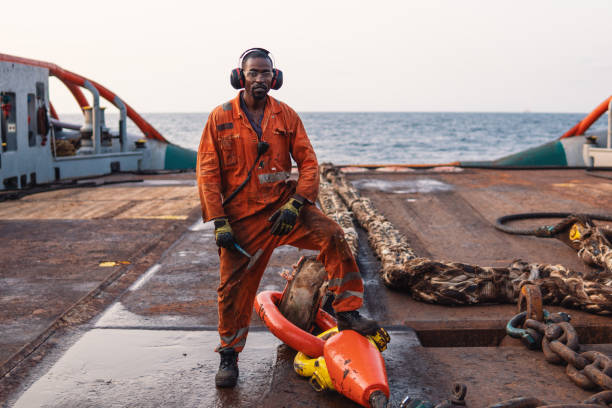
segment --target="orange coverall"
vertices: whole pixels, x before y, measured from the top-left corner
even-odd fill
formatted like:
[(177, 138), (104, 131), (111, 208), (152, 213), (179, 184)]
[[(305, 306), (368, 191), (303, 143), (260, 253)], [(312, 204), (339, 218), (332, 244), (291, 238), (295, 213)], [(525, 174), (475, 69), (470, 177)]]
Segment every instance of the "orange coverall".
[[(257, 135), (240, 106), (240, 93), (236, 98), (214, 109), (207, 121), (198, 150), (197, 178), (204, 222), (219, 217), (227, 217), (237, 242), (251, 255), (260, 249), (264, 252), (250, 269), (246, 270), (249, 259), (237, 251), (220, 248), (220, 283), (218, 289), (218, 304), (220, 345), (216, 351), (231, 347), (240, 352), (245, 344), (256, 291), (271, 254), (276, 247), (286, 245), (320, 251), (317, 259), (324, 264), (329, 280), (329, 289), (335, 294), (334, 309), (338, 312), (358, 309), (362, 305), (363, 283), (355, 261), (345, 240), (343, 231), (336, 223), (325, 216), (314, 204), (318, 193), (319, 179), (317, 159), (298, 114), (287, 105), (268, 96), (262, 122), (262, 139), (271, 146), (260, 159), (248, 183), (226, 207), (222, 206), (223, 198), (229, 196), (245, 179), (257, 156)], [(278, 236), (270, 235), (268, 218), (294, 195), (298, 194), (306, 200), (295, 225), (288, 235)], [(299, 172), (298, 181), (288, 180), (291, 170), (291, 156), (296, 161)]]

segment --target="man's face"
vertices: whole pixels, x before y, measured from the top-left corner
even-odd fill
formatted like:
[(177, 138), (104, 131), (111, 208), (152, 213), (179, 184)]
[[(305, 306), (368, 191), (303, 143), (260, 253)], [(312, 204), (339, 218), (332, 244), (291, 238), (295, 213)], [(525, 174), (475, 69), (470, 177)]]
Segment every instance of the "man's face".
[(265, 98), (270, 89), (273, 75), (272, 69), (272, 65), (267, 58), (259, 58), (255, 57), (246, 60), (243, 65), (243, 71), (245, 79), (245, 92), (257, 100), (261, 100)]

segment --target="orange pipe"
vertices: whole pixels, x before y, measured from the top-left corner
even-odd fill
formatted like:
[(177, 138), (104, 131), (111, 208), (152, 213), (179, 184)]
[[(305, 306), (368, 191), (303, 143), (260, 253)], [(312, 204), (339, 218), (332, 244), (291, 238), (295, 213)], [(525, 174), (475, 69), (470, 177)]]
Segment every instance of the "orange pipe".
[(77, 102), (81, 108), (81, 109), (89, 105), (89, 102), (81, 91), (79, 87), (76, 85), (72, 83), (64, 81), (60, 79), (69, 90), (77, 101)]
[[(325, 341), (297, 327), (283, 316), (277, 306), (282, 298), (282, 293), (274, 291), (263, 291), (258, 294), (255, 299), (254, 306), (259, 316), (270, 331), (274, 335), (292, 348), (303, 353), (312, 358), (315, 358), (323, 355), (323, 349)], [(318, 313), (316, 321), (317, 325), (321, 324), (328, 327), (333, 318), (324, 312)], [(335, 323), (328, 329), (336, 325)], [(319, 328), (324, 329), (324, 327)]]
[(49, 103), (49, 108), (51, 116), (55, 119), (59, 120), (59, 118), (57, 113), (50, 100)]
[(326, 365), (334, 387), (339, 392), (354, 401), (365, 407), (370, 407), (369, 400), (372, 393), (379, 390), (389, 398), (389, 386), (383, 357), (379, 350), (363, 336), (352, 330), (345, 330), (339, 332), (327, 340), (324, 346), (324, 356)]
[[(89, 81), (98, 91), (102, 97), (112, 104), (116, 106), (114, 99), (116, 95), (106, 88), (94, 81), (88, 79), (75, 73), (65, 70), (57, 65), (51, 63), (24, 58), (0, 53), (0, 61), (12, 62), (49, 69), (51, 75), (54, 75), (64, 82), (72, 83), (81, 87), (84, 86), (85, 81)], [(125, 106), (127, 111), (127, 115), (142, 132), (146, 137), (159, 140), (164, 142), (169, 143), (160, 133), (124, 101)]]
[(601, 103), (597, 108), (581, 121), (580, 125), (577, 131), (577, 135), (583, 135), (587, 129), (604, 113), (608, 110), (609, 103), (612, 96)]
[(579, 127), (581, 122), (577, 122), (572, 128), (562, 135), (560, 139), (561, 139), (569, 137), (574, 136)]
[(559, 138), (561, 139), (574, 136), (583, 135), (594, 122), (603, 114), (607, 111), (612, 95), (598, 106), (589, 114), (583, 119), (575, 125), (563, 135)]

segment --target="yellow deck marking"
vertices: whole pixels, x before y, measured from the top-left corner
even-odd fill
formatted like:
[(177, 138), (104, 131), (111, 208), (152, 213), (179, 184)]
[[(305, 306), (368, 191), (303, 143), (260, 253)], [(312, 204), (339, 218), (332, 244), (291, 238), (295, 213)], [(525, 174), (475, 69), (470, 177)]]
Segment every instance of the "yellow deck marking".
[(131, 262), (127, 261), (102, 261), (104, 262), (100, 262), (99, 266), (102, 267), (111, 267), (125, 265), (131, 264)]

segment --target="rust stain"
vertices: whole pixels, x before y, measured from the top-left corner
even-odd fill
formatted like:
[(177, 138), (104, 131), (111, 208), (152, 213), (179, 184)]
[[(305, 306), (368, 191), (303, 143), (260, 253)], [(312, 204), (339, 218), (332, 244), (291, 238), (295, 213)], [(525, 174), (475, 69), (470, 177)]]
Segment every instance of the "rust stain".
[[(141, 201), (124, 212), (115, 216), (116, 219), (139, 218), (176, 219), (182, 219), (179, 217), (187, 217), (188, 213), (199, 204), (198, 198), (196, 197), (191, 199), (177, 200), (161, 200)], [(161, 218), (163, 217), (172, 217), (170, 218)]]

